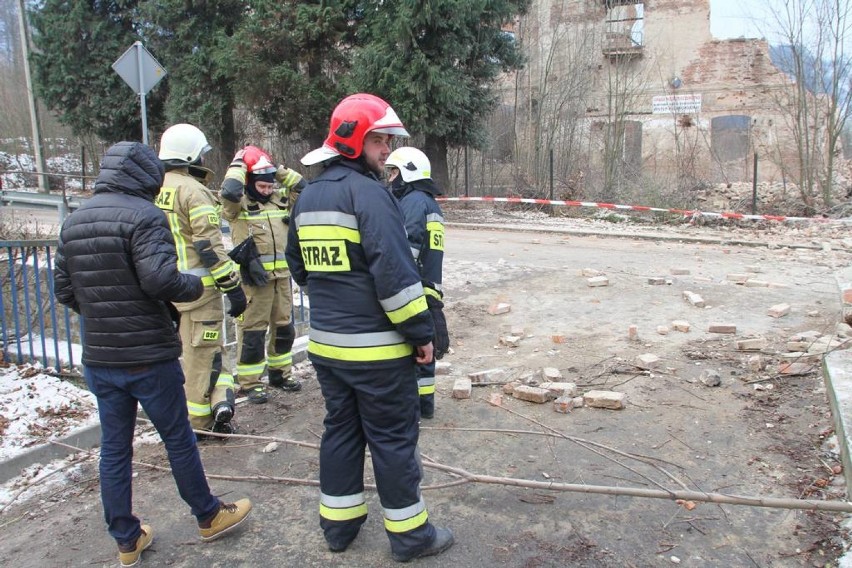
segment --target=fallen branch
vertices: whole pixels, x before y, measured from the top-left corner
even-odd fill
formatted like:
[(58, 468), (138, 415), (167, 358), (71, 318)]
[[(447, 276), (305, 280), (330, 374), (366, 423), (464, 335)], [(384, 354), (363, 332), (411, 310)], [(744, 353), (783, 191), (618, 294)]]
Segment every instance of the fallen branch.
[[(468, 483), (481, 483), (551, 491), (651, 498), (675, 501), (679, 500), (750, 506), (756, 507), (852, 513), (852, 502), (844, 501), (822, 501), (785, 498), (755, 497), (686, 490), (644, 489), (640, 488), (606, 486), (533, 481), (513, 478), (474, 474), (462, 468), (445, 465), (429, 459), (423, 461), (423, 466), (453, 475), (460, 479), (428, 488), (433, 489), (456, 486)], [(216, 474), (207, 474), (207, 478), (235, 481), (272, 482), (308, 486), (319, 486), (319, 481), (299, 478), (264, 476), (236, 476)], [(318, 444), (268, 437), (235, 434), (225, 436), (238, 438), (263, 439), (288, 443), (318, 449)], [(168, 467), (134, 461), (133, 464), (161, 471), (172, 471)], [(80, 448), (57, 442), (51, 442), (77, 451), (92, 454)], [(365, 489), (375, 490), (375, 484), (365, 484)]]

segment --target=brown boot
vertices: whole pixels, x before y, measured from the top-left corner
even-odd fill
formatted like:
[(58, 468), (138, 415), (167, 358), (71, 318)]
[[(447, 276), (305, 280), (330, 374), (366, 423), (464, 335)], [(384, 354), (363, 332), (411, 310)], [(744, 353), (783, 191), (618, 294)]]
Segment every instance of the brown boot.
[(202, 540), (206, 542), (219, 538), (238, 526), (247, 518), (252, 508), (252, 505), (249, 499), (241, 499), (232, 504), (221, 503), (219, 511), (210, 519), (203, 523), (199, 523), (199, 530)]
[(128, 567), (137, 566), (140, 562), (142, 552), (151, 545), (153, 538), (152, 528), (148, 525), (141, 525), (141, 533), (133, 547), (125, 547), (119, 546), (119, 559), (121, 567)]

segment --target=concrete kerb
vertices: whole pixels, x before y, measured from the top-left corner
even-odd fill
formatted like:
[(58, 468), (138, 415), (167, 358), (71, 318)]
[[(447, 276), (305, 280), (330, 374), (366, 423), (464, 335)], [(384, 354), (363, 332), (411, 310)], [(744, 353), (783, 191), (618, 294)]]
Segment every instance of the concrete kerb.
[[(4, 483), (21, 474), (22, 470), (36, 464), (45, 464), (55, 460), (63, 459), (75, 451), (69, 448), (48, 442), (29, 449), (7, 460), (0, 461), (0, 483)], [(66, 445), (88, 450), (99, 446), (101, 439), (101, 430), (99, 422), (91, 425), (76, 429), (64, 436), (54, 440)], [(307, 336), (303, 336), (296, 339), (292, 351), (294, 363), (301, 362), (307, 358)], [(139, 408), (139, 415), (144, 418), (144, 412)]]
[[(839, 447), (847, 489), (847, 496), (852, 495), (852, 351), (846, 350), (829, 352), (823, 360), (825, 382), (833, 419), (835, 432)], [(837, 271), (836, 276), (840, 297), (841, 315), (845, 320), (852, 312), (852, 268), (845, 268)]]
[[(734, 245), (754, 247), (768, 247), (769, 243), (758, 241), (750, 241), (709, 237), (690, 236), (660, 233), (615, 232), (573, 229), (568, 229), (556, 227), (535, 227), (520, 225), (485, 224), (471, 223), (446, 222), (444, 226), (475, 230), (479, 229), (488, 230), (496, 230), (510, 232), (526, 232), (545, 233), (578, 236), (588, 236), (661, 241), (674, 241), (703, 244), (714, 244), (722, 246), (730, 246)], [(822, 250), (822, 246), (798, 243), (783, 243), (776, 246), (794, 249)]]

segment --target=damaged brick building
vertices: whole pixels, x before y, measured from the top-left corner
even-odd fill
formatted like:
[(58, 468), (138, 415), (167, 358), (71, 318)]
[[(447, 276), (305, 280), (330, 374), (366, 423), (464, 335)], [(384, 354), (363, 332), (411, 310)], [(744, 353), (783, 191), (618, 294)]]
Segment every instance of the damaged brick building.
[(501, 104), (492, 124), (493, 145), (486, 156), (496, 161), (514, 156), (513, 185), (533, 188), (540, 195), (549, 191), (557, 198), (590, 197), (602, 200), (637, 199), (670, 201), (671, 196), (711, 186), (750, 185), (755, 175), (765, 185), (788, 187), (796, 154), (784, 106), (791, 79), (774, 64), (770, 44), (764, 39), (715, 39), (711, 33), (710, 18), (715, 0), (533, 0), (527, 13), (511, 30), (524, 49), (528, 60), (524, 69), (507, 76), (502, 84)]

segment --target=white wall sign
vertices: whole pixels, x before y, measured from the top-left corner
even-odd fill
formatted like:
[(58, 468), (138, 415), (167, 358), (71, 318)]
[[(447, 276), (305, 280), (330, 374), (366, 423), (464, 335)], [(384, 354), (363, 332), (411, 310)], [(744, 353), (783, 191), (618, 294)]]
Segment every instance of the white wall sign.
[(684, 94), (682, 95), (670, 95), (654, 96), (652, 99), (652, 114), (692, 114), (700, 112), (701, 108), (702, 98), (702, 94)]

